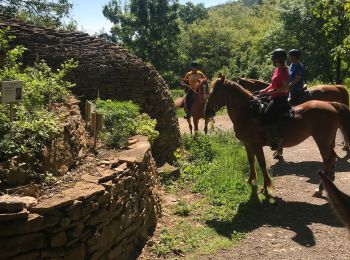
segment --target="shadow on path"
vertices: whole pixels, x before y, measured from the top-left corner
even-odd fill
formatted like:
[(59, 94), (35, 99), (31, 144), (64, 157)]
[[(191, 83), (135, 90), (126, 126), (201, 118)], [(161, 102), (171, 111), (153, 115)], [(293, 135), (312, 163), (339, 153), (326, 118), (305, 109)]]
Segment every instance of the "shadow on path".
[(292, 239), (299, 244), (306, 247), (311, 247), (315, 245), (315, 239), (313, 233), (308, 226), (313, 223), (320, 223), (325, 225), (338, 227), (342, 226), (338, 221), (327, 202), (322, 205), (316, 205), (303, 202), (287, 202), (275, 197), (276, 203), (272, 204), (267, 203), (260, 203), (256, 188), (253, 188), (249, 201), (240, 205), (237, 213), (231, 222), (227, 221), (219, 221), (215, 220), (207, 221), (207, 225), (215, 229), (219, 235), (231, 238), (234, 232), (248, 232), (257, 229), (262, 226), (268, 226), (279, 227), (294, 231), (296, 234)]
[[(293, 163), (295, 162), (289, 162), (282, 160), (280, 160), (270, 167), (273, 176), (278, 176), (291, 175), (293, 174), (297, 176), (305, 177), (309, 178), (308, 181), (310, 183), (317, 184), (320, 182), (320, 178), (317, 173), (323, 170), (323, 165), (322, 161), (308, 161)], [(350, 157), (350, 152), (345, 157), (337, 159), (335, 171), (338, 172), (350, 172), (350, 165), (349, 161)]]

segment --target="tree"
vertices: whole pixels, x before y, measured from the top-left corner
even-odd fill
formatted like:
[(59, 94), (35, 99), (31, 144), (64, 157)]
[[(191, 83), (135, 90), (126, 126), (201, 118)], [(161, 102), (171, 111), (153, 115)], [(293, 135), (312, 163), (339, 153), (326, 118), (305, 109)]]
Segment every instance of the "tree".
[[(48, 27), (63, 27), (63, 19), (68, 17), (73, 5), (69, 0), (58, 0), (54, 1), (44, 0), (2, 0), (0, 3), (0, 14), (20, 18), (32, 23)], [(70, 29), (76, 28), (76, 24), (74, 27), (74, 22), (70, 22), (67, 27)]]
[(202, 3), (195, 5), (191, 2), (188, 2), (184, 5), (180, 5), (179, 10), (179, 15), (182, 21), (186, 24), (191, 24), (196, 21), (207, 19), (209, 16), (208, 17), (208, 12), (207, 10)]
[(347, 63), (350, 62), (350, 15), (347, 11), (349, 7), (349, 3), (343, 0), (335, 0), (329, 1), (315, 0), (311, 9), (311, 13), (318, 19), (319, 19), (322, 26), (321, 29), (324, 34), (327, 41), (331, 46), (331, 54), (334, 62), (335, 72), (335, 81), (337, 84), (342, 83), (343, 79), (347, 76), (350, 68), (350, 64)]
[(103, 15), (115, 24), (111, 30), (112, 40), (127, 47), (134, 53), (145, 61), (152, 63), (164, 76), (171, 75), (170, 71), (176, 71), (176, 64), (179, 58), (179, 39), (180, 29), (178, 21), (178, 5), (176, 1), (160, 0), (132, 0), (123, 6), (119, 5), (118, 0), (111, 0), (103, 9)]

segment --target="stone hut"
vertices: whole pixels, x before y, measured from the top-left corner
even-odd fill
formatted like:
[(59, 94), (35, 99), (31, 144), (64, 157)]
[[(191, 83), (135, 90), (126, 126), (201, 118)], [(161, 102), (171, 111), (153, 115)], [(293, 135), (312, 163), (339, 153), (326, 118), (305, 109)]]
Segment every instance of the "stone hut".
[(175, 149), (180, 145), (180, 138), (179, 129), (173, 102), (167, 84), (152, 65), (145, 63), (122, 47), (98, 38), (90, 36), (86, 33), (56, 30), (33, 26), (4, 16), (0, 16), (0, 28), (9, 27), (8, 33), (16, 37), (12, 44), (25, 46), (27, 50), (25, 53), (23, 62), (28, 66), (36, 60), (45, 60), (50, 67), (57, 68), (66, 60), (72, 58), (79, 62), (79, 66), (70, 74), (68, 79), (77, 85), (72, 91), (83, 99), (95, 99), (99, 93), (100, 98), (105, 99), (130, 100), (140, 105), (141, 110), (157, 120), (157, 129), (160, 135), (153, 145), (152, 150), (155, 159), (159, 162), (171, 160)]

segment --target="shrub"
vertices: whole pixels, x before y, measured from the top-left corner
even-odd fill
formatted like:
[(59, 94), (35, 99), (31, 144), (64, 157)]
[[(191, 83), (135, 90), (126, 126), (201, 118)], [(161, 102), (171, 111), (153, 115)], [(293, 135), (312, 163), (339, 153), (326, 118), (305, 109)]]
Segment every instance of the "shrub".
[[(23, 101), (15, 106), (16, 115), (14, 123), (9, 121), (9, 108), (5, 105), (0, 103), (0, 162), (8, 161), (11, 157), (33, 158), (26, 163), (31, 166), (27, 169), (32, 174), (39, 176), (41, 174), (35, 171), (40, 163), (39, 159), (42, 151), (45, 145), (53, 140), (60, 133), (59, 124), (59, 112), (51, 109), (54, 103), (65, 101), (70, 93), (69, 89), (73, 84), (64, 80), (65, 75), (78, 64), (72, 60), (70, 60), (63, 64), (60, 69), (56, 71), (52, 71), (44, 61), (38, 62), (33, 66), (24, 68), (20, 61), (25, 48), (21, 46), (9, 47), (9, 41), (15, 37), (6, 36), (6, 29), (0, 29), (0, 52), (1, 56), (0, 65), (0, 81), (13, 80), (21, 80), (23, 83)], [(0, 176), (0, 182), (7, 178), (3, 176)]]
[(102, 133), (102, 138), (108, 146), (113, 147), (122, 148), (127, 145), (127, 138), (133, 135), (137, 134), (146, 135), (151, 142), (158, 137), (159, 133), (155, 129), (156, 124), (156, 120), (152, 119), (146, 114), (140, 114), (138, 106), (130, 101), (126, 102), (120, 102), (109, 100), (102, 100), (98, 99), (96, 102), (96, 111), (100, 113), (104, 114), (104, 121), (105, 129)]

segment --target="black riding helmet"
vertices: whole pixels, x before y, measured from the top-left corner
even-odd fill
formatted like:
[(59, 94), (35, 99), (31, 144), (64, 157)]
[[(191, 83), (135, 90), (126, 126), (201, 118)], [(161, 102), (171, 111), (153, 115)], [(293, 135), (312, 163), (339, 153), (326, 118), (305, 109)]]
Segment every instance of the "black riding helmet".
[(286, 61), (287, 57), (287, 54), (285, 50), (280, 48), (276, 49), (271, 53), (271, 60), (275, 60), (278, 59), (276, 60)]
[(293, 49), (289, 51), (288, 54), (289, 55), (295, 57), (300, 58), (301, 53), (300, 50), (296, 49)]
[(199, 63), (197, 61), (193, 61), (190, 63), (190, 67), (197, 68), (199, 67)]

